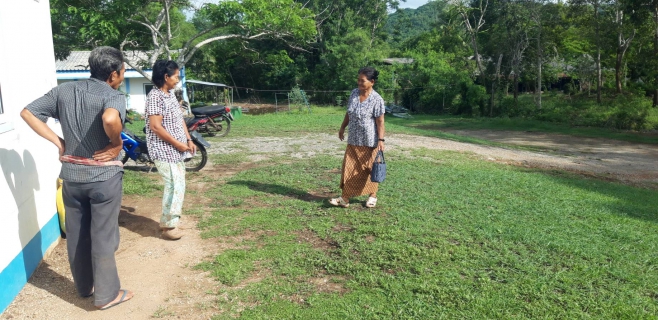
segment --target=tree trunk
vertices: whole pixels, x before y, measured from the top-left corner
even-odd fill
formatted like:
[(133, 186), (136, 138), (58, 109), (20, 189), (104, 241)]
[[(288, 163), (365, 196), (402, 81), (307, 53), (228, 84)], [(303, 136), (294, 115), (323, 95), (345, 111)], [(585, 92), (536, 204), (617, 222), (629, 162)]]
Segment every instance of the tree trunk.
[(515, 72), (513, 79), (514, 103), (515, 108), (518, 108), (518, 95), (519, 91), (518, 84), (518, 76)]
[(539, 33), (537, 38), (538, 54), (538, 71), (537, 82), (538, 102), (537, 109), (540, 110), (542, 109), (542, 60), (541, 39), (541, 23), (539, 26)]
[(601, 52), (600, 37), (599, 14), (598, 15), (599, 8), (599, 2), (598, 0), (594, 2), (595, 23), (596, 25), (596, 33), (595, 31), (596, 39), (597, 55), (596, 59), (597, 85), (597, 103), (601, 103), (602, 78), (601, 63)]
[[(654, 9), (654, 26), (655, 30), (654, 35), (654, 59), (658, 59), (658, 7), (657, 5)], [(653, 85), (657, 87), (654, 91), (653, 107), (658, 107), (658, 74), (656, 77), (656, 83)]]
[(501, 66), (503, 54), (500, 54), (496, 68), (495, 78), (492, 82), (492, 88), (490, 105), (490, 109), (489, 116), (493, 118), (493, 111), (495, 104), (495, 94), (497, 85), (499, 81), (500, 66)]
[(619, 51), (619, 47), (617, 51), (617, 52), (615, 68), (615, 73), (616, 89), (616, 93), (621, 94), (622, 92), (622, 80), (621, 82), (622, 76), (622, 60), (623, 56)]

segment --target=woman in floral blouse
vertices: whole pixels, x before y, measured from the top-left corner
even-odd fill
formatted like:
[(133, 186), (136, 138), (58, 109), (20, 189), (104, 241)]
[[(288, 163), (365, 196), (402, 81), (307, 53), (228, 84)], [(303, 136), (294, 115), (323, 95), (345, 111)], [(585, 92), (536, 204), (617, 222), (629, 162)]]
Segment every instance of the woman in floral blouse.
[(328, 200), (334, 206), (348, 207), (350, 198), (368, 194), (369, 198), (366, 203), (366, 207), (371, 208), (375, 207), (377, 200), (378, 183), (370, 181), (371, 168), (378, 151), (384, 151), (384, 135), (385, 131), (384, 120), (385, 105), (383, 99), (373, 88), (379, 73), (375, 68), (365, 67), (358, 71), (358, 88), (353, 90), (348, 102), (348, 109), (338, 133), (340, 141), (344, 140), (345, 127), (349, 127), (346, 152), (344, 156), (340, 186), (342, 190), (342, 196)]

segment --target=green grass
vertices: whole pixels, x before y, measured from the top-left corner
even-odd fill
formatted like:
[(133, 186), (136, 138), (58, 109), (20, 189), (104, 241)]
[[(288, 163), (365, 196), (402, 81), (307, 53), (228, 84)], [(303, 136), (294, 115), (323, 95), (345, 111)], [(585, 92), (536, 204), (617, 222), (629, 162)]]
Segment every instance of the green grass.
[(153, 172), (150, 173), (131, 170), (125, 170), (123, 178), (123, 191), (125, 195), (144, 195), (146, 196), (163, 192), (163, 187), (160, 181), (160, 177), (157, 173)]
[(655, 191), (642, 189), (554, 172), (536, 171), (480, 161), (466, 155), (422, 149), (408, 156), (392, 152), (388, 155), (389, 170), (387, 179), (380, 187), (378, 208), (367, 210), (355, 198), (348, 209), (328, 207), (324, 199), (327, 193), (338, 194), (338, 157), (323, 156), (287, 164), (273, 164), (241, 172), (208, 192), (206, 196), (221, 201), (199, 223), (204, 238), (218, 237), (233, 248), (198, 266), (227, 286), (217, 293), (222, 318), (243, 317), (249, 319), (354, 319), (391, 318), (403, 319), (521, 318), (603, 318), (624, 319), (655, 318), (658, 313), (658, 198)]

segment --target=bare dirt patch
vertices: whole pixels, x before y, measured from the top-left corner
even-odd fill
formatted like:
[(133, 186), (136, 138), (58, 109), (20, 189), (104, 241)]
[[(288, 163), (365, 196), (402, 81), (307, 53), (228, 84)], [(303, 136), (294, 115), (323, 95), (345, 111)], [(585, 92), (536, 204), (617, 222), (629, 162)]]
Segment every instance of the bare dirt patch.
[[(443, 139), (402, 134), (389, 135), (386, 140), (386, 150), (406, 150), (422, 148), (472, 153), (480, 156), (485, 160), (526, 167), (553, 170), (563, 170), (579, 174), (636, 185), (654, 187), (658, 180), (658, 146), (607, 139), (574, 137), (565, 135), (509, 131), (465, 130), (452, 130), (447, 132), (489, 140), (512, 146), (528, 146), (544, 151), (526, 151), (513, 148), (495, 147), (466, 143)], [(231, 153), (238, 149), (252, 153), (258, 153), (261, 161), (277, 156), (285, 155), (297, 158), (306, 158), (322, 154), (342, 157), (346, 144), (338, 140), (337, 134), (309, 134), (296, 137), (277, 138), (273, 137), (243, 138), (226, 139), (221, 145), (213, 146), (209, 153)]]
[[(477, 130), (445, 130), (448, 132), (460, 135), (469, 136), (510, 145), (535, 147), (546, 151), (541, 153), (534, 152), (500, 153), (498, 157), (504, 162), (518, 165), (545, 168), (555, 168), (607, 179), (642, 185), (658, 183), (658, 146), (649, 144), (641, 144), (609, 139), (577, 137), (559, 134), (550, 134), (534, 132)], [(533, 154), (548, 156), (544, 157), (532, 156)]]

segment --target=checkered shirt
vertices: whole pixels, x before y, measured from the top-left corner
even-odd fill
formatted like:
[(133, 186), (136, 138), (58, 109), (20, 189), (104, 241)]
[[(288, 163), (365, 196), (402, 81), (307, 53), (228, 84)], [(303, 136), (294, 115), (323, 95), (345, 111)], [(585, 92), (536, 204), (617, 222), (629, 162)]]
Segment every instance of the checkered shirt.
[(179, 162), (184, 160), (184, 152), (180, 152), (172, 145), (159, 138), (155, 133), (150, 130), (150, 121), (149, 116), (154, 115), (161, 115), (163, 118), (162, 125), (165, 130), (177, 140), (183, 143), (187, 143), (187, 137), (185, 131), (183, 114), (176, 98), (173, 92), (166, 94), (158, 88), (154, 88), (148, 93), (145, 111), (146, 117), (146, 128), (148, 152), (152, 159), (171, 163)]
[(361, 146), (376, 147), (378, 143), (378, 133), (375, 121), (376, 118), (384, 114), (385, 110), (384, 100), (376, 91), (372, 91), (366, 100), (360, 103), (359, 93), (359, 89), (354, 89), (348, 101), (348, 108), (347, 112), (349, 117), (348, 132), (348, 144), (356, 146)]
[[(111, 108), (119, 111), (122, 123), (125, 119), (126, 109), (126, 100), (124, 94), (112, 88), (105, 82), (91, 78), (83, 81), (67, 82), (54, 88), (43, 96), (29, 104), (26, 108), (41, 121), (46, 122), (48, 118), (58, 119), (61, 125), (65, 147), (64, 155), (86, 158), (93, 158), (93, 153), (106, 147), (110, 141), (103, 127), (102, 116), (105, 110)], [(107, 181), (119, 172), (123, 172), (123, 168), (119, 166), (90, 166), (82, 164), (63, 162), (61, 167), (60, 178), (67, 181), (81, 183)], [(113, 160), (119, 160), (119, 156)]]

